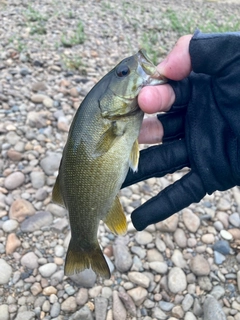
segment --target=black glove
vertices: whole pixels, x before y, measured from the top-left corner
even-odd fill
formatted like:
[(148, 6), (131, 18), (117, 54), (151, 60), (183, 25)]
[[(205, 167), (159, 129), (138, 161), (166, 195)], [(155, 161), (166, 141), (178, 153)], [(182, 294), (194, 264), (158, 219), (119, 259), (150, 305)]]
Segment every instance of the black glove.
[(152, 177), (161, 177), (168, 173), (172, 173), (184, 167), (191, 168), (190, 172), (173, 184), (169, 186), (138, 208), (132, 214), (132, 222), (137, 230), (142, 230), (150, 224), (163, 220), (194, 202), (198, 202), (204, 197), (206, 193), (210, 194), (216, 190), (226, 190), (236, 185), (240, 185), (240, 60), (240, 33), (210, 34), (203, 34), (197, 31), (191, 40), (189, 49), (193, 71), (188, 78), (178, 82), (169, 81), (176, 95), (176, 100), (170, 111), (162, 115), (158, 115), (158, 119), (162, 122), (164, 129), (164, 137), (163, 144), (141, 151), (139, 163), (138, 172), (129, 171), (122, 188)]

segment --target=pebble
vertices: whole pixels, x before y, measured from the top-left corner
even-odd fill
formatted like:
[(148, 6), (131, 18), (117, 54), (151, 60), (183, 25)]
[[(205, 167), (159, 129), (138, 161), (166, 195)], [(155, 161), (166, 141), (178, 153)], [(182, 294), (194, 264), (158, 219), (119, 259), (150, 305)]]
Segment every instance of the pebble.
[(186, 260), (185, 260), (181, 251), (177, 249), (175, 249), (172, 255), (171, 259), (172, 261), (175, 265), (175, 266), (183, 269), (186, 268), (187, 264)]
[(56, 302), (51, 306), (50, 315), (53, 319), (54, 318), (59, 316), (61, 310), (61, 306), (59, 302)]
[(151, 233), (150, 233), (146, 231), (140, 231), (142, 232), (137, 232), (135, 238), (135, 239), (139, 245), (147, 245), (147, 244), (152, 242), (153, 237), (152, 237)]
[(124, 305), (129, 314), (136, 317), (137, 311), (135, 304), (133, 300), (128, 293), (122, 291), (118, 293), (119, 298), (120, 298)]
[(46, 278), (50, 277), (51, 275), (55, 273), (57, 269), (57, 265), (54, 263), (48, 263), (39, 267), (39, 271), (42, 276)]
[(148, 288), (150, 283), (150, 281), (149, 277), (148, 277), (142, 273), (138, 272), (129, 272), (128, 275), (129, 280), (134, 283), (138, 285), (143, 287), (144, 288)]
[(4, 304), (0, 305), (0, 320), (9, 320), (9, 309), (7, 304)]
[(222, 286), (218, 285), (216, 285), (216, 287), (215, 285), (210, 293), (210, 295), (211, 295), (217, 300), (218, 300), (224, 296), (225, 294), (225, 290)]
[(152, 261), (154, 262), (149, 262), (149, 267), (153, 270), (160, 274), (166, 274), (168, 270), (168, 267), (166, 263), (164, 262)]
[(128, 290), (127, 292), (131, 297), (136, 305), (136, 306), (140, 306), (147, 297), (148, 293), (149, 292), (145, 289), (139, 286), (138, 287)]
[(152, 316), (154, 318), (164, 320), (168, 318), (168, 317), (160, 308), (156, 307), (153, 309)]
[(21, 223), (21, 228), (22, 232), (33, 232), (41, 229), (42, 227), (51, 225), (53, 221), (53, 218), (51, 213), (47, 211), (40, 211), (38, 212), (37, 212), (32, 216), (25, 220)]
[(113, 291), (113, 316), (114, 320), (126, 320), (127, 316), (127, 313), (125, 308), (123, 304), (118, 295), (118, 293), (117, 291)]
[(26, 267), (30, 269), (33, 269), (38, 268), (38, 258), (34, 252), (30, 252), (26, 253), (26, 254), (22, 256), (21, 260), (21, 264)]
[(25, 181), (25, 177), (23, 173), (18, 171), (12, 173), (6, 177), (4, 183), (4, 187), (8, 189), (9, 190), (13, 190), (20, 187), (24, 182)]
[(5, 232), (10, 233), (16, 230), (17, 229), (19, 224), (17, 220), (10, 219), (6, 221), (5, 221), (2, 226), (2, 228)]
[(204, 234), (201, 238), (202, 242), (208, 244), (214, 243), (215, 239), (215, 238), (213, 234), (209, 233), (210, 234)]
[(240, 271), (238, 271), (237, 274), (237, 278), (238, 290), (240, 293)]
[(197, 319), (193, 313), (188, 311), (189, 312), (186, 312), (184, 319), (185, 320), (197, 320)]
[[(85, 306), (80, 309), (80, 310), (75, 313), (70, 317), (69, 316), (69, 320), (93, 320), (93, 317), (91, 312), (88, 306), (86, 304)], [(113, 319), (112, 317), (111, 319)]]
[(17, 316), (16, 316), (15, 320), (35, 320), (35, 313), (32, 311), (25, 311), (21, 312), (18, 312)]
[(172, 216), (163, 221), (159, 222), (156, 224), (156, 228), (162, 232), (175, 232), (176, 228), (177, 228), (178, 222), (179, 220), (178, 215), (172, 215)]
[(186, 295), (183, 300), (182, 303), (182, 307), (185, 312), (189, 310), (192, 306), (194, 302), (194, 300), (192, 296), (193, 295), (187, 294)]
[(187, 245), (187, 240), (184, 230), (183, 230), (179, 228), (178, 227), (174, 233), (174, 240), (175, 240), (177, 245), (181, 248), (185, 248)]
[(173, 293), (177, 293), (181, 292), (185, 290), (187, 286), (186, 276), (182, 269), (178, 267), (172, 267), (174, 268), (170, 269), (168, 276), (168, 284), (169, 290)]
[(95, 310), (96, 320), (99, 320), (106, 319), (108, 304), (108, 300), (105, 298), (101, 296), (99, 296), (94, 299), (95, 304)]
[(19, 222), (21, 222), (27, 217), (34, 215), (35, 211), (35, 210), (32, 204), (28, 201), (24, 199), (18, 198), (20, 199), (16, 199), (12, 204), (10, 208), (9, 214), (9, 218), (17, 220)]
[(21, 242), (18, 237), (17, 237), (15, 233), (10, 233), (7, 238), (6, 247), (6, 254), (9, 255), (13, 253), (17, 248), (21, 246)]
[(200, 255), (197, 255), (191, 259), (189, 264), (192, 271), (195, 275), (200, 276), (208, 275), (210, 272), (210, 266), (208, 262), (204, 257)]
[(183, 221), (186, 227), (189, 231), (193, 233), (197, 232), (197, 231), (200, 226), (200, 221), (199, 217), (195, 214), (189, 209), (185, 208), (187, 209), (182, 210), (182, 215)]
[(115, 261), (115, 265), (117, 269), (121, 272), (126, 272), (131, 268), (133, 261), (132, 262), (132, 257), (128, 249), (128, 247), (122, 244), (118, 244), (118, 245), (113, 246), (113, 250)]
[(96, 281), (96, 275), (91, 269), (87, 269), (77, 274), (70, 276), (70, 279), (80, 286), (84, 287), (89, 288), (93, 287)]
[(217, 240), (213, 246), (213, 249), (224, 255), (226, 255), (230, 253), (230, 249), (229, 242), (228, 242), (224, 240), (218, 240), (218, 242)]
[(81, 306), (85, 304), (88, 300), (88, 290), (85, 288), (80, 288), (80, 290), (78, 292), (76, 296), (76, 300), (77, 304)]
[(61, 159), (61, 154), (59, 153), (54, 153), (52, 152), (47, 156), (43, 158), (40, 162), (40, 165), (44, 172), (48, 175), (52, 175), (57, 171), (58, 171)]
[(173, 309), (174, 305), (173, 303), (168, 302), (164, 301), (160, 301), (159, 303), (159, 307), (160, 305), (161, 310), (168, 312), (169, 312)]
[(226, 317), (220, 305), (216, 299), (213, 296), (209, 295), (208, 295), (205, 300), (203, 306), (204, 320), (213, 320), (211, 319), (218, 320), (226, 320)]
[(39, 171), (34, 171), (30, 173), (30, 177), (33, 188), (37, 189), (42, 188), (45, 184), (45, 174), (43, 172)]
[(223, 230), (220, 231), (220, 234), (223, 239), (230, 241), (234, 238), (233, 237), (231, 233), (223, 229)]
[(47, 296), (49, 296), (53, 294), (56, 294), (57, 293), (57, 289), (56, 288), (52, 286), (47, 286), (49, 287), (45, 287), (43, 290), (43, 294)]
[(226, 257), (224, 255), (217, 251), (214, 251), (214, 260), (217, 265), (219, 265), (223, 263), (226, 259)]
[(239, 228), (240, 226), (240, 216), (238, 212), (236, 212), (232, 214), (229, 216), (229, 221), (234, 227)]

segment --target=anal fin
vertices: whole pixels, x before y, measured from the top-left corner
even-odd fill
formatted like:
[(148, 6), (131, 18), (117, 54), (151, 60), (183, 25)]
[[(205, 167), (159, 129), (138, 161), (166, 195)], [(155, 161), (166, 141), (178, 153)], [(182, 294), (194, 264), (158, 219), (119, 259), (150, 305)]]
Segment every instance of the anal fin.
[(124, 214), (122, 206), (119, 200), (118, 196), (116, 196), (112, 207), (109, 211), (104, 221), (109, 228), (112, 232), (118, 235), (122, 235), (126, 233), (127, 231), (127, 223), (125, 214)]

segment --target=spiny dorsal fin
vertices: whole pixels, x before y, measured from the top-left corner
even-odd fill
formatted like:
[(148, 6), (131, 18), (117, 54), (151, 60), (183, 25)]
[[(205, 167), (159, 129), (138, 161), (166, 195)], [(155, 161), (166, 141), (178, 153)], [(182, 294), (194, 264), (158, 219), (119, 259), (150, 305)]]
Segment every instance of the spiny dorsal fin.
[(135, 140), (135, 141), (132, 148), (129, 160), (129, 164), (131, 168), (134, 172), (136, 172), (138, 168), (139, 156), (139, 149), (138, 140)]
[(127, 223), (125, 214), (124, 214), (122, 206), (119, 200), (118, 196), (116, 196), (112, 207), (108, 213), (104, 221), (112, 232), (118, 235), (122, 235), (126, 233), (127, 231)]

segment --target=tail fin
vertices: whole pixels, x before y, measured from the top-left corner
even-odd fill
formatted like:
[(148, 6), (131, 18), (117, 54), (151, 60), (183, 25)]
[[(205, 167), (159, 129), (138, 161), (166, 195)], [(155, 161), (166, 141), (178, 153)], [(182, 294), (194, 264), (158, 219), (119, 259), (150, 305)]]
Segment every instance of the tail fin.
[(105, 259), (98, 243), (92, 248), (85, 250), (79, 247), (74, 244), (73, 239), (71, 239), (68, 249), (65, 264), (65, 275), (69, 276), (80, 272), (90, 268), (98, 275), (104, 278), (110, 279), (110, 271), (107, 263)]

